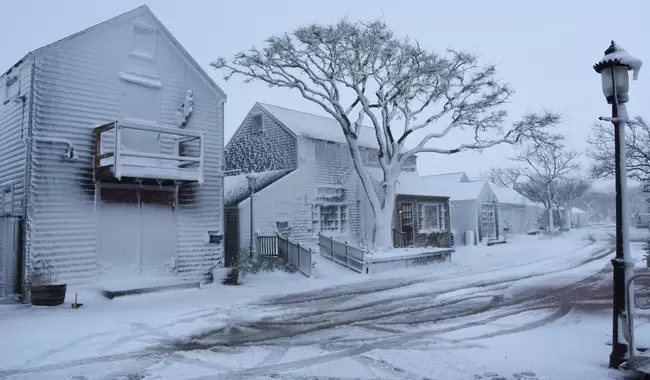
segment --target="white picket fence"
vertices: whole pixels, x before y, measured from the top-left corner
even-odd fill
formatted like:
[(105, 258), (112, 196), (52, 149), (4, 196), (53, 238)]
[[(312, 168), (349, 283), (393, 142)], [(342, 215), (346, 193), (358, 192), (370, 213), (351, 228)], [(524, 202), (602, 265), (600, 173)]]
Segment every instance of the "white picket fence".
[(258, 236), (258, 251), (260, 256), (265, 257), (280, 257), (297, 268), (304, 276), (311, 277), (311, 270), (313, 266), (311, 249), (289, 239), (278, 235), (271, 236)]
[(366, 253), (366, 251), (361, 248), (353, 246), (345, 242), (339, 241), (321, 234), (318, 234), (320, 255), (350, 269), (359, 273), (363, 273)]

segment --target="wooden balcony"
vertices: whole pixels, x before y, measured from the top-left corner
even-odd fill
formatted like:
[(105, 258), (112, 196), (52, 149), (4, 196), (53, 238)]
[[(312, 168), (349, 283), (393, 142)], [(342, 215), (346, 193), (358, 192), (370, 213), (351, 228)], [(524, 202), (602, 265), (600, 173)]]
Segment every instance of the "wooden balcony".
[[(103, 125), (94, 129), (94, 164), (96, 181), (119, 182), (124, 181), (143, 180), (196, 182), (203, 184), (204, 152), (204, 138), (201, 132), (161, 127), (150, 121), (134, 119), (124, 119)], [(136, 141), (130, 141), (127, 131), (141, 131), (144, 136), (150, 135), (149, 141), (157, 141), (164, 139), (167, 147), (171, 147), (174, 153), (164, 154), (161, 150), (147, 151), (129, 148), (138, 145)]]

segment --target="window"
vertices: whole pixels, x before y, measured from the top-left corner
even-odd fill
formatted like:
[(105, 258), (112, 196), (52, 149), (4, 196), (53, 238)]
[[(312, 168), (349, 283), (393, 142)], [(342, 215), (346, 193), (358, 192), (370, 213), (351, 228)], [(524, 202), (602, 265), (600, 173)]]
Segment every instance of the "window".
[(276, 229), (280, 230), (289, 228), (289, 222), (287, 221), (276, 221)]
[(11, 100), (11, 99), (16, 97), (20, 95), (20, 76), (16, 74), (8, 74), (6, 77), (4, 96), (4, 102), (5, 104)]
[(333, 143), (328, 142), (324, 141), (315, 141), (315, 156), (317, 161), (326, 161), (331, 160), (337, 158), (337, 155), (339, 146)]
[(365, 159), (366, 164), (371, 165), (373, 164), (378, 165), (379, 163), (378, 151), (369, 149), (364, 151), (362, 155), (366, 158)]
[(131, 55), (145, 60), (155, 62), (157, 59), (158, 31), (155, 27), (142, 23), (136, 21), (133, 25), (133, 45)]
[(337, 233), (339, 234), (347, 231), (348, 225), (348, 209), (346, 205), (327, 204), (313, 205), (312, 216), (313, 230), (316, 232), (333, 233)]
[(289, 236), (291, 232), (290, 224), (288, 220), (277, 220), (275, 223), (277, 233), (283, 236)]
[(444, 213), (444, 207), (440, 204), (419, 204), (419, 228), (421, 232), (431, 232), (444, 230), (445, 226)]
[(327, 186), (317, 187), (317, 193), (316, 200), (337, 203), (345, 201), (346, 193), (344, 187)]
[(251, 132), (254, 133), (259, 133), (263, 132), (264, 128), (264, 122), (262, 113), (257, 115), (252, 116), (252, 123)]

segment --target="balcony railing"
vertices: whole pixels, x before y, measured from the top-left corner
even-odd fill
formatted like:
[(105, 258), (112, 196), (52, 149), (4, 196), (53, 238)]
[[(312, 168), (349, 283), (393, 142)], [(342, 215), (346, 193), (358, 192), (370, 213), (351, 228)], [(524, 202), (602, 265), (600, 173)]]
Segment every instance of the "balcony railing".
[[(189, 130), (160, 127), (155, 123), (143, 120), (125, 119), (100, 126), (94, 129), (94, 161), (96, 176), (99, 180), (110, 177), (121, 181), (123, 177), (163, 180), (173, 180), (203, 183), (204, 155), (204, 140), (203, 133)], [(154, 153), (127, 149), (124, 148), (125, 139), (123, 134), (125, 130), (143, 131), (168, 137), (174, 147), (175, 154)], [(184, 149), (189, 142), (195, 142), (193, 149)], [(185, 154), (185, 151), (194, 150), (195, 155)]]

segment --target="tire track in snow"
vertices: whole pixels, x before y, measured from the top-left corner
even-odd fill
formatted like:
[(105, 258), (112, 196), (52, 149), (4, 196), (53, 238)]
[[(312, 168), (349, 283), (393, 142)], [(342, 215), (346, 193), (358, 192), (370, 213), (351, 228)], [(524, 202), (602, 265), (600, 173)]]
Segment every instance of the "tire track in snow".
[[(284, 372), (292, 370), (300, 369), (349, 357), (361, 355), (376, 349), (391, 348), (399, 347), (413, 341), (414, 339), (421, 340), (432, 335), (444, 333), (481, 325), (492, 322), (505, 317), (515, 315), (530, 310), (515, 310), (511, 311), (498, 313), (484, 319), (467, 323), (462, 325), (445, 328), (420, 331), (407, 333), (402, 335), (385, 338), (375, 342), (363, 344), (353, 348), (349, 348), (334, 352), (303, 359), (263, 367), (263, 366), (242, 370), (232, 371), (222, 374), (213, 374), (206, 376), (194, 377), (186, 380), (241, 379), (244, 379), (256, 376), (279, 372)], [(536, 309), (544, 309), (541, 306)]]
[[(390, 301), (396, 298), (373, 301), (365, 305), (356, 305), (351, 308), (345, 308), (337, 310), (358, 310), (362, 312), (337, 318), (329, 316), (330, 322), (321, 322), (329, 313), (318, 312), (319, 320), (314, 321), (310, 325), (301, 320), (305, 315), (296, 315), (288, 314), (283, 317), (284, 321), (261, 320), (237, 324), (237, 334), (228, 334), (224, 336), (218, 336), (224, 331), (222, 328), (188, 337), (172, 347), (181, 350), (200, 350), (218, 346), (238, 346), (256, 344), (267, 344), (271, 341), (278, 340), (284, 340), (306, 334), (317, 332), (342, 326), (352, 326), (365, 322), (374, 322), (381, 324), (379, 320), (441, 307), (478, 297), (473, 296), (460, 299), (426, 304), (422, 306), (421, 299), (414, 302), (410, 297), (406, 300), (420, 306), (400, 308), (400, 304), (391, 306)], [(476, 282), (462, 287), (458, 286), (435, 293), (436, 295), (474, 288), (483, 288), (546, 275), (551, 273), (555, 274), (574, 269), (607, 256), (613, 251), (610, 247), (604, 250), (600, 249), (589, 257), (581, 259), (560, 271), (548, 271), (505, 279)], [(490, 308), (486, 307), (475, 311), (469, 310), (460, 316), (472, 316)], [(442, 316), (437, 316), (428, 321), (419, 320), (418, 323), (427, 322), (435, 322), (446, 319)], [(375, 310), (365, 310), (368, 306), (373, 307), (380, 306), (385, 309), (379, 312)], [(517, 298), (508, 302), (503, 306), (507, 306), (523, 301)], [(500, 304), (495, 302), (491, 305), (492, 309)], [(561, 291), (562, 287), (553, 291)], [(399, 301), (404, 302), (403, 296)], [(331, 312), (337, 314), (336, 309)], [(243, 330), (248, 329), (248, 334)], [(432, 293), (427, 296), (432, 297)]]
[[(101, 363), (134, 359), (143, 359), (152, 358), (157, 361), (167, 357), (173, 350), (163, 346), (154, 349), (142, 350), (113, 355), (106, 355), (98, 357), (75, 360), (57, 364), (12, 370), (0, 371), (0, 375), (10, 375), (24, 373), (39, 372), (69, 368), (97, 363)], [(362, 353), (375, 347), (384, 347), (389, 344), (394, 346), (404, 339), (414, 339), (420, 336), (427, 335), (444, 333), (444, 330), (433, 330), (429, 331), (401, 334), (378, 341), (371, 344), (355, 348), (355, 350), (351, 350), (335, 353), (336, 355), (323, 358), (319, 357), (313, 359), (319, 362), (325, 361), (334, 360), (341, 355), (345, 356), (356, 355), (355, 352)], [(498, 313), (482, 320), (451, 327), (454, 330), (471, 327), (476, 324), (487, 323), (494, 318), (498, 319), (510, 315), (522, 312), (528, 310), (509, 310), (504, 313)], [(612, 249), (599, 252), (597, 252), (591, 257), (583, 259), (563, 270), (570, 270), (608, 255)], [(278, 369), (279, 370), (286, 367), (290, 367), (297, 364), (293, 362), (259, 367), (254, 373), (263, 373), (258, 371)], [(485, 287), (496, 282), (487, 281), (474, 283), (473, 285)], [(548, 272), (534, 274), (531, 276), (518, 277), (522, 279), (548, 274)], [(507, 282), (517, 281), (517, 278), (506, 279)], [(449, 289), (446, 292), (462, 290), (464, 289)], [(217, 314), (224, 311), (217, 311), (209, 314)], [(240, 374), (247, 375), (247, 371)], [(503, 283), (503, 281), (497, 281), (496, 283)], [(195, 318), (187, 318), (193, 321)], [(309, 359), (303, 359), (310, 363)], [(537, 307), (538, 310), (543, 307)], [(552, 271), (556, 273), (559, 271)]]

